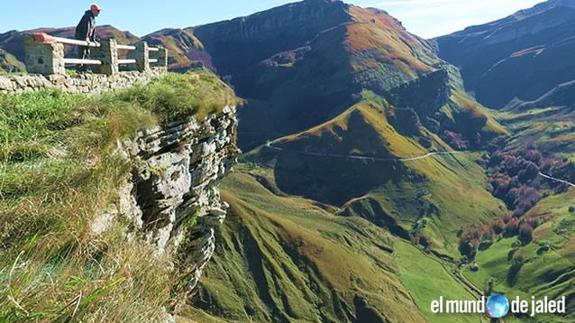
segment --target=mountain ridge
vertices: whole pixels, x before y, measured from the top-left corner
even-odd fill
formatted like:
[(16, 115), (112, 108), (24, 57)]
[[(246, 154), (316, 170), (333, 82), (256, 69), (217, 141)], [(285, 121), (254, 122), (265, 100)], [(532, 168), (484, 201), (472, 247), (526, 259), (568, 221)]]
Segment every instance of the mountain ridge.
[(560, 85), (575, 79), (575, 72), (572, 72), (575, 65), (575, 60), (568, 55), (575, 47), (575, 0), (560, 0), (543, 2), (530, 9), (520, 11), (513, 15), (487, 24), (470, 27), (452, 34), (435, 38), (439, 56), (460, 68), (468, 90), (473, 91), (480, 102), (491, 107), (501, 109), (507, 106), (536, 100)]
[[(491, 276), (497, 289), (512, 293), (541, 293), (530, 281), (545, 281), (545, 290), (557, 296), (563, 285), (553, 282), (558, 275), (571, 275), (567, 257), (572, 251), (562, 238), (572, 226), (568, 201), (557, 203), (560, 198), (573, 195), (530, 175), (548, 164), (569, 165), (566, 161), (552, 159), (554, 152), (573, 148), (572, 123), (559, 120), (574, 113), (565, 107), (539, 108), (548, 102), (569, 102), (569, 81), (537, 100), (513, 99), (501, 110), (495, 112), (470, 80), (468, 67), (456, 68), (458, 62), (445, 58), (445, 43), (429, 41), (408, 32), (401, 22), (383, 10), (355, 6), (332, 0), (310, 0), (289, 4), (244, 17), (184, 29), (166, 28), (141, 38), (170, 49), (170, 69), (183, 72), (200, 65), (215, 70), (248, 102), (240, 111), (240, 138), (246, 151), (236, 172), (224, 180), (223, 198), (231, 205), (231, 219), (217, 235), (218, 245), (214, 261), (208, 265), (198, 294), (181, 314), (202, 321), (289, 321), (358, 322), (415, 321), (452, 322), (477, 321), (475, 317), (430, 314), (428, 304), (440, 294), (456, 299), (468, 299), (487, 286)], [(522, 12), (491, 25), (473, 27), (444, 39), (455, 40), (454, 47), (479, 39), (491, 46), (540, 31), (539, 26), (513, 33), (516, 23), (527, 25), (553, 17), (561, 17), (560, 23), (546, 22), (544, 30), (572, 21), (562, 0)], [(495, 58), (484, 54), (488, 72), (495, 73), (515, 59), (541, 57), (553, 48), (529, 46), (539, 38), (524, 46), (503, 48)], [(527, 142), (551, 148), (545, 158), (535, 148), (519, 151)], [(534, 244), (516, 237), (528, 226), (533, 230)], [(548, 260), (561, 261), (560, 273), (549, 274)], [(567, 167), (549, 175), (559, 179), (570, 174)], [(512, 273), (524, 279), (514, 288)], [(556, 206), (552, 213), (545, 213), (549, 204)], [(546, 90), (548, 84), (531, 82)], [(526, 215), (513, 213), (520, 207)]]

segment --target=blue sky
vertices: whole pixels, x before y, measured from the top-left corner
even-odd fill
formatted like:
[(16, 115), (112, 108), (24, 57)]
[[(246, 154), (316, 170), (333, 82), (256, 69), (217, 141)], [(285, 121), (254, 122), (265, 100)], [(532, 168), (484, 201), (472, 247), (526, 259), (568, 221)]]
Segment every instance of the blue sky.
[[(104, 9), (98, 20), (98, 24), (111, 24), (123, 30), (129, 30), (140, 36), (167, 27), (187, 27), (245, 15), (294, 1), (284, 0), (170, 0), (156, 1), (130, 0), (102, 0), (98, 2)], [(542, 0), (350, 0), (346, 2), (366, 7), (376, 7), (386, 10), (404, 23), (408, 30), (423, 37), (432, 37), (456, 31), (470, 25), (478, 24), (501, 18), (518, 10), (532, 6)], [(21, 30), (43, 27), (59, 27), (75, 25), (83, 12), (90, 5), (90, 1), (74, 0), (0, 0), (0, 32), (16, 29)]]

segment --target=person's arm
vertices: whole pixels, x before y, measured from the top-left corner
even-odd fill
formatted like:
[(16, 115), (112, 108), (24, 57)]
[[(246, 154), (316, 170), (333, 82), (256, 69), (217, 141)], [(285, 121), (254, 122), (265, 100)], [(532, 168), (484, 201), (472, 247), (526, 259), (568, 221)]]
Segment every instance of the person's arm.
[(93, 42), (97, 41), (96, 40), (95, 38), (96, 34), (95, 31), (96, 27), (95, 24), (95, 20), (96, 19), (92, 18), (90, 19), (89, 20), (89, 29), (88, 29), (90, 34), (89, 35), (89, 40)]

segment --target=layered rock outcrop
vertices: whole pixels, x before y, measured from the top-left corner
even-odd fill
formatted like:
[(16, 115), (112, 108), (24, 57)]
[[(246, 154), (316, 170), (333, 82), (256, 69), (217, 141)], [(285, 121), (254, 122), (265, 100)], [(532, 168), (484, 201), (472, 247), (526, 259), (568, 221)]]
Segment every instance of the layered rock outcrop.
[(451, 93), (450, 82), (448, 72), (443, 69), (442, 69), (423, 75), (412, 81), (403, 84), (390, 90), (384, 95), (387, 100), (395, 106), (399, 108), (409, 108), (413, 109), (421, 116), (425, 116), (432, 115), (438, 111), (441, 107), (448, 103)]
[(221, 201), (217, 185), (233, 165), (239, 152), (235, 144), (237, 121), (235, 115), (235, 108), (225, 107), (222, 112), (209, 116), (203, 122), (193, 121), (176, 123), (143, 131), (135, 139), (119, 143), (118, 152), (134, 166), (131, 173), (118, 191), (118, 202), (97, 218), (92, 225), (93, 234), (100, 234), (112, 227), (119, 218), (128, 219), (131, 229), (128, 238), (146, 241), (155, 247), (155, 257), (168, 253), (178, 260), (173, 263), (183, 273), (186, 292), (191, 293), (198, 283), (202, 270), (213, 254), (215, 247), (214, 229), (222, 223), (226, 215), (227, 204)]

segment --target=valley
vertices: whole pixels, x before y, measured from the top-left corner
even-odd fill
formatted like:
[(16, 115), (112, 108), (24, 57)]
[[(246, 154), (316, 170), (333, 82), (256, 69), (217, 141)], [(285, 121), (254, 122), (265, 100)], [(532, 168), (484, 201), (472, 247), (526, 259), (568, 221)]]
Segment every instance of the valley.
[[(238, 109), (239, 127), (236, 140), (243, 151), (235, 170), (222, 181), (222, 199), (230, 205), (229, 215), (221, 230), (215, 232), (216, 248), (213, 259), (207, 264), (196, 293), (178, 314), (182, 321), (223, 322), (489, 322), (488, 317), (431, 313), (430, 302), (439, 298), (470, 300), (495, 291), (510, 297), (567, 297), (567, 313), (558, 316), (508, 317), (503, 322), (563, 322), (575, 320), (575, 72), (573, 51), (575, 35), (575, 0), (550, 0), (496, 21), (428, 40), (410, 33), (400, 21), (385, 11), (331, 0), (303, 0), (239, 18), (180, 29), (167, 28), (140, 38), (169, 49), (170, 70), (180, 73), (208, 69), (218, 74), (244, 102)], [(0, 72), (23, 72), (19, 31), (0, 34)], [(129, 43), (139, 37), (106, 25), (100, 29), (101, 37), (113, 36)], [(69, 35), (71, 28), (43, 30), (58, 35)]]
[[(535, 101), (514, 101), (503, 109), (477, 91), (477, 101), (468, 91), (470, 69), (445, 55), (439, 42), (438, 56), (427, 42), (409, 34), (386, 12), (318, 1), (307, 1), (289, 7), (321, 6), (330, 19), (342, 21), (306, 42), (298, 38), (280, 48), (249, 52), (263, 58), (245, 57), (246, 66), (260, 62), (251, 70), (236, 70), (226, 65), (218, 66), (218, 53), (212, 61), (215, 69), (223, 68), (240, 95), (249, 101), (240, 114), (240, 144), (245, 152), (235, 174), (224, 182), (226, 201), (237, 206), (233, 219), (219, 237), (227, 245), (217, 255), (188, 314), (208, 320), (305, 321), (396, 322), (454, 322), (477, 321), (476, 317), (430, 314), (429, 303), (441, 295), (453, 299), (474, 299), (491, 289), (512, 296), (570, 296), (574, 269), (568, 248), (572, 230), (566, 228), (572, 220), (569, 184), (575, 180), (569, 164), (575, 152), (572, 142), (572, 106), (562, 87)], [(535, 147), (543, 156), (534, 175), (518, 175), (520, 168), (528, 166), (529, 156), (515, 162), (511, 158), (527, 147)], [(202, 39), (202, 27), (190, 29), (201, 41), (241, 22), (232, 21), (207, 26)], [(279, 7), (242, 21), (246, 26), (279, 14), (287, 7)], [(494, 191), (498, 172), (510, 178), (506, 197)], [(259, 49), (263, 44), (258, 35), (243, 34), (236, 40)], [(504, 168), (498, 167), (493, 155), (508, 158)], [(540, 316), (537, 321), (563, 321), (561, 317)], [(521, 229), (533, 233), (530, 241), (522, 240)], [(207, 40), (206, 51), (219, 46)], [(568, 317), (575, 315), (572, 304), (567, 310)], [(524, 321), (519, 316), (510, 321)]]

